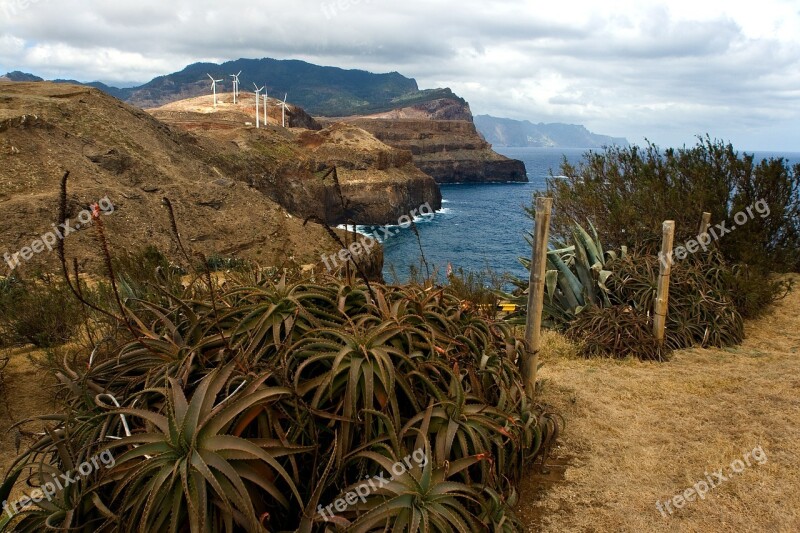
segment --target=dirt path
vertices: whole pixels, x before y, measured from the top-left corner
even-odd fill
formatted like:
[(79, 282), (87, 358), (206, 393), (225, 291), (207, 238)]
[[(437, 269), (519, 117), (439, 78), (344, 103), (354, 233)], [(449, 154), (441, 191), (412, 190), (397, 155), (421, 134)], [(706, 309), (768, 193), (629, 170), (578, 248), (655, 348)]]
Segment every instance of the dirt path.
[[(766, 317), (746, 324), (748, 337), (742, 346), (725, 350), (683, 350), (668, 364), (575, 359), (557, 338), (551, 338), (551, 352), (545, 359), (543, 399), (565, 417), (566, 425), (549, 479), (534, 475), (523, 484), (519, 513), (530, 531), (721, 531), (800, 532), (800, 290), (795, 290)], [(701, 500), (695, 492), (687, 492), (688, 501), (674, 498), (695, 485), (700, 492), (710, 487)], [(665, 512), (657, 510), (658, 500)]]

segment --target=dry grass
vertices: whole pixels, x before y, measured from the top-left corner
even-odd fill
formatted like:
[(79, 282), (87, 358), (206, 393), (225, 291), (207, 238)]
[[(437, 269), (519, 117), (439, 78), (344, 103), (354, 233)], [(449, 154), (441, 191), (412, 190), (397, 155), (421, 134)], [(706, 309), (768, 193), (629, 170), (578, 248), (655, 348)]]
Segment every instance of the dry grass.
[(38, 424), (28, 424), (22, 427), (22, 433), (16, 428), (11, 427), (16, 423), (37, 415), (55, 412), (56, 408), (53, 395), (55, 380), (47, 375), (31, 361), (31, 357), (44, 357), (44, 352), (23, 348), (3, 352), (9, 356), (9, 362), (3, 371), (4, 387), (0, 395), (0, 477), (5, 475), (19, 451), (23, 450), (33, 441), (30, 433), (41, 430)]
[[(800, 367), (800, 291), (793, 292), (766, 317), (747, 324), (748, 338), (742, 346), (726, 350), (686, 350), (676, 353), (671, 362), (662, 364), (634, 361), (584, 360), (576, 357), (564, 339), (550, 333), (544, 360), (542, 398), (566, 418), (566, 427), (556, 454), (557, 462), (549, 478), (557, 477), (564, 463), (563, 480), (542, 483), (543, 475), (532, 475), (521, 491), (524, 496), (519, 512), (531, 531), (800, 531)], [(753, 465), (709, 492), (705, 499), (688, 503), (665, 518), (656, 508), (656, 501), (669, 500), (723, 467), (730, 474), (732, 462), (761, 445), (768, 459), (764, 465)]]

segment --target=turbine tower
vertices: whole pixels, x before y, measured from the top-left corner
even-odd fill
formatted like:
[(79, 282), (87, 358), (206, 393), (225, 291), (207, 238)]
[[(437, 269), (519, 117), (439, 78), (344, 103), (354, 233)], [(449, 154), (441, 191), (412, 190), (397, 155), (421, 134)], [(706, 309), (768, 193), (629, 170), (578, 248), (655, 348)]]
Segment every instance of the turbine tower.
[(265, 126), (269, 124), (269, 117), (267, 114), (267, 98), (269, 98), (269, 91), (267, 91), (267, 85), (265, 82), (264, 87), (264, 124)]
[(239, 77), (241, 75), (242, 71), (241, 70), (238, 74), (230, 75), (233, 79), (233, 92), (234, 104), (236, 104), (239, 93), (239, 88), (240, 84)]
[(288, 97), (288, 93), (287, 93), (283, 101), (278, 104), (282, 107), (282, 125), (285, 129), (286, 125), (286, 111), (288, 107), (286, 103), (286, 101)]
[(256, 105), (256, 128), (259, 129), (260, 127), (260, 122), (259, 106), (260, 92), (266, 88), (264, 87), (260, 88), (259, 89), (255, 83), (254, 84), (255, 89)]
[(216, 80), (209, 74), (207, 74), (208, 76), (212, 81), (212, 89), (214, 97), (214, 107), (216, 110), (217, 106), (216, 84), (221, 82), (223, 81), (222, 79), (218, 80)]

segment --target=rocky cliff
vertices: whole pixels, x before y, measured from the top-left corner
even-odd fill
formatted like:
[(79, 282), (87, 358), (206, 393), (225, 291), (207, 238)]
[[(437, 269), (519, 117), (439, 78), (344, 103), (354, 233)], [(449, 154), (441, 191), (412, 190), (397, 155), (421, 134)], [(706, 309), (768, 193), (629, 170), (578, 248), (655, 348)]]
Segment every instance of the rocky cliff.
[[(353, 125), (333, 123), (323, 130), (314, 122), (315, 130), (300, 128), (283, 128), (281, 112), (273, 103), (269, 107), (269, 125), (258, 129), (244, 125), (255, 120), (255, 105), (245, 98), (235, 106), (227, 95), (221, 95), (215, 112), (210, 97), (201, 97), (167, 105), (150, 111), (153, 115), (167, 123), (221, 143), (223, 151), (216, 155), (222, 164), (234, 163), (239, 169), (233, 177), (257, 189), (301, 218), (315, 217), (333, 226), (351, 221), (357, 224), (370, 225), (396, 224), (398, 218), (425, 203), (436, 209), (441, 208), (441, 194), (435, 181), (415, 166), (410, 152), (388, 146), (367, 132)], [(335, 166), (337, 170), (338, 184), (328, 172)]]
[[(113, 253), (154, 245), (174, 257), (178, 256), (163, 198), (169, 198), (175, 209), (178, 227), (186, 247), (209, 256), (239, 257), (265, 264), (320, 264), (321, 255), (339, 251), (339, 246), (318, 223), (304, 224), (304, 215), (313, 214), (333, 224), (361, 215), (363, 222), (396, 222), (398, 213), (427, 202), (438, 208), (439, 190), (434, 181), (411, 165), (411, 154), (387, 146), (354, 127), (317, 132), (272, 124), (259, 130), (245, 125), (245, 116), (235, 110), (221, 109), (216, 113), (168, 111), (174, 121), (171, 125), (95, 89), (61, 84), (0, 82), (0, 207), (5, 215), (0, 223), (0, 257), (6, 258), (1, 274), (13, 265), (28, 272), (54, 270), (58, 257), (44, 236), (52, 232), (57, 219), (59, 181), (66, 170), (71, 171), (67, 215), (75, 229), (91, 204), (105, 198), (114, 211), (103, 218)], [(93, 230), (83, 227), (70, 232), (66, 240), (68, 254), (79, 259), (84, 270), (101, 270), (102, 261)], [(340, 165), (341, 197), (330, 177), (321, 179), (332, 164)], [(382, 268), (381, 251), (375, 250), (367, 271), (378, 277)]]
[(481, 183), (528, 182), (524, 163), (507, 158), (493, 151), (490, 144), (481, 138), (471, 120), (438, 120), (425, 117), (415, 118), (381, 118), (360, 117), (348, 119), (348, 122), (369, 132), (388, 145), (411, 152), (417, 167), (440, 183)]

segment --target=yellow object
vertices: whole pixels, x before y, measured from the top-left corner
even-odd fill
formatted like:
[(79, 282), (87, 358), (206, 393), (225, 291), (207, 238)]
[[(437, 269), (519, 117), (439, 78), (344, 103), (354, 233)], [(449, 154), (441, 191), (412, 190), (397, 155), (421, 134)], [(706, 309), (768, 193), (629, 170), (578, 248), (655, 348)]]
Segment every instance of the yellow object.
[(518, 309), (518, 305), (511, 302), (499, 302), (498, 305), (503, 312), (510, 313), (514, 312)]

